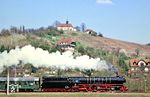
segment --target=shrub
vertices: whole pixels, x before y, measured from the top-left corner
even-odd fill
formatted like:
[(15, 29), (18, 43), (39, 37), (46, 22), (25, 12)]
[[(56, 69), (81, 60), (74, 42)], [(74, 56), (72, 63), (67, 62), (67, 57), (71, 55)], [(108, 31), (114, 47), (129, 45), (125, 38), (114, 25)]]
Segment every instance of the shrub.
[(129, 70), (128, 69), (128, 67), (125, 61), (126, 60), (128, 59), (126, 55), (124, 53), (120, 53), (119, 55), (118, 62), (119, 66), (125, 71)]
[(2, 52), (6, 50), (3, 44), (0, 48), (0, 52)]

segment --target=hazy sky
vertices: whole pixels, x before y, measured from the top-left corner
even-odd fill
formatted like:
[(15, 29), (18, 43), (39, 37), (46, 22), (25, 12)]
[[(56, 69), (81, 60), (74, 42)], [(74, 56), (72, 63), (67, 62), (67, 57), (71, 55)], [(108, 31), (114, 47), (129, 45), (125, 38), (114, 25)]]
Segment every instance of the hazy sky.
[(16, 26), (25, 25), (26, 28), (32, 28), (30, 27), (37, 28), (42, 26), (46, 27), (53, 24), (55, 20), (57, 20), (61, 22), (65, 22), (67, 18), (74, 26), (79, 26), (83, 22), (86, 24), (87, 28), (90, 28), (98, 32), (102, 32), (104, 36), (117, 39), (139, 43), (145, 44), (150, 42), (150, 0), (96, 0), (0, 0), (0, 29), (5, 28), (10, 28), (11, 25)]

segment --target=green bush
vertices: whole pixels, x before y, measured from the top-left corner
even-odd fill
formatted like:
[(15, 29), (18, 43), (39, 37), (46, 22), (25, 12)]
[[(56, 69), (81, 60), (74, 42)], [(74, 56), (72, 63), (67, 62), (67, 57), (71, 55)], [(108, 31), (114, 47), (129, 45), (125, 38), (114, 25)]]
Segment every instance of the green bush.
[(73, 36), (78, 36), (78, 33), (74, 32), (70, 34)]
[(129, 58), (123, 53), (120, 53), (118, 57), (118, 64), (125, 72), (128, 71), (128, 67), (125, 61), (126, 60)]
[(6, 47), (3, 45), (1, 46), (0, 47), (0, 52), (4, 52), (6, 50), (8, 52), (12, 49), (14, 48)]
[(0, 52), (2, 52), (6, 50), (6, 49), (3, 44), (1, 47), (0, 45)]

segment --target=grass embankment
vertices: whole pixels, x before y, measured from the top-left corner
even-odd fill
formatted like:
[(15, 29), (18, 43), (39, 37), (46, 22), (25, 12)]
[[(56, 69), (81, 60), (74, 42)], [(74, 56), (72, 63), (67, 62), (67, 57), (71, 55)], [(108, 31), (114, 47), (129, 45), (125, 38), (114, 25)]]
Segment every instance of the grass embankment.
[(59, 94), (55, 93), (48, 93), (44, 94), (16, 94), (6, 95), (4, 94), (0, 95), (0, 97), (150, 97), (150, 95), (148, 94), (141, 94), (137, 93), (139, 94), (134, 93), (134, 94), (123, 93), (119, 93), (115, 94), (117, 93), (111, 93), (113, 94), (109, 93), (107, 94), (101, 93), (103, 94), (99, 93), (57, 93)]

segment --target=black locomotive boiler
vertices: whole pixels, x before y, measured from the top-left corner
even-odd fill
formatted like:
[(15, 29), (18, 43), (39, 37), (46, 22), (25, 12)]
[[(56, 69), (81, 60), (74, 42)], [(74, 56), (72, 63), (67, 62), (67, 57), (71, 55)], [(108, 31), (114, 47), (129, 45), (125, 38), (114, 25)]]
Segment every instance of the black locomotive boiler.
[(94, 91), (92, 92), (101, 91), (117, 91), (115, 90), (122, 91), (126, 91), (129, 89), (123, 84), (127, 81), (126, 80), (124, 77), (120, 76), (115, 76), (117, 77), (43, 77), (43, 81), (41, 86), (41, 90), (46, 92), (50, 91), (48, 92), (72, 92), (89, 91)]

